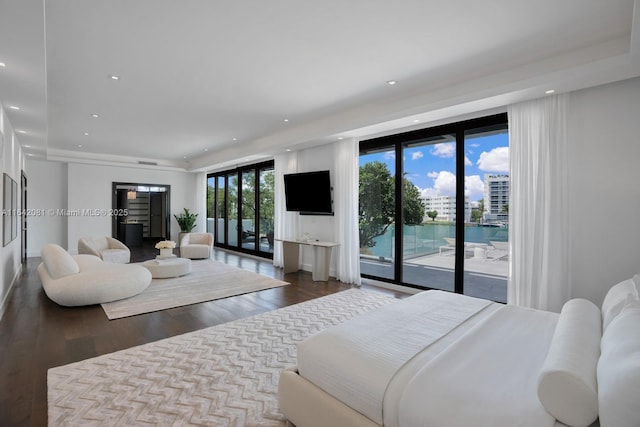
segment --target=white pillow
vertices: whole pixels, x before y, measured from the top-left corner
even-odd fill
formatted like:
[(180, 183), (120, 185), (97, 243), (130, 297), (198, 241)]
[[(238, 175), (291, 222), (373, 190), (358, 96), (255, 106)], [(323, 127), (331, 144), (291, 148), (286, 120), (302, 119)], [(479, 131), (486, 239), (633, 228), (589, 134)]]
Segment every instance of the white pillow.
[(601, 341), (601, 347), (602, 353), (598, 364), (597, 375), (599, 394), (599, 403), (600, 423), (601, 427), (639, 427), (640, 421), (640, 303), (635, 303), (623, 309), (619, 315), (611, 322)]
[(602, 304), (602, 312), (603, 330), (606, 330), (608, 326), (615, 317), (620, 314), (623, 308), (636, 301), (640, 300), (639, 294), (640, 284), (640, 276), (636, 274), (633, 278), (625, 280), (613, 286), (607, 293)]
[(601, 313), (596, 305), (586, 299), (574, 299), (567, 302), (563, 307), (544, 363), (538, 378), (538, 396), (545, 409), (558, 420), (567, 425), (574, 427), (586, 427), (598, 418), (598, 401), (596, 375), (596, 369), (600, 351), (601, 327)]

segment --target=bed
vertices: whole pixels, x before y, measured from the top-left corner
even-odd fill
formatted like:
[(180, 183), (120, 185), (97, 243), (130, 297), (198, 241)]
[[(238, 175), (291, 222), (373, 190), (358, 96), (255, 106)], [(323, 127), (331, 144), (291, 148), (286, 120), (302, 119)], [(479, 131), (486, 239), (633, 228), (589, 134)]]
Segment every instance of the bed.
[(639, 299), (640, 275), (613, 286), (605, 298), (601, 309), (583, 298), (567, 301), (560, 314), (507, 305), (441, 291), (425, 291), (327, 329), (298, 344), (297, 365), (282, 372), (279, 383), (279, 402), (282, 413), (297, 427), (343, 426), (368, 427), (381, 426), (478, 427), (509, 426), (532, 427), (588, 426), (619, 427), (640, 426), (640, 307)]

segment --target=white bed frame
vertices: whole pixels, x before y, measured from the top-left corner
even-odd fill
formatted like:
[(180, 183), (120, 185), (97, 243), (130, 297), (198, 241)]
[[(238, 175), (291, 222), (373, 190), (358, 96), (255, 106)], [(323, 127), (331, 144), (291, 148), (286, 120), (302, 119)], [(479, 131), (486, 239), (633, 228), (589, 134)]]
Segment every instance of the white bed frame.
[(298, 374), (297, 368), (293, 367), (282, 372), (279, 382), (279, 403), (281, 412), (294, 424), (298, 427), (381, 427), (371, 420), (338, 400)]

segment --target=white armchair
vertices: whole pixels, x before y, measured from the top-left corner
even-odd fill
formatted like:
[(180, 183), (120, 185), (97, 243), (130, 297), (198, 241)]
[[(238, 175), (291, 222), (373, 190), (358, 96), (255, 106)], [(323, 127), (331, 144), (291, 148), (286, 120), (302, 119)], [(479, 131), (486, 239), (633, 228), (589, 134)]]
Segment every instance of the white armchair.
[(97, 256), (103, 260), (103, 261), (117, 263), (129, 263), (130, 259), (130, 251), (128, 247), (121, 242), (114, 238), (106, 236), (99, 236), (97, 237), (84, 237), (79, 239), (78, 244), (78, 254), (85, 254)]
[(180, 240), (180, 257), (192, 259), (197, 259), (210, 258), (213, 242), (213, 233), (184, 233)]

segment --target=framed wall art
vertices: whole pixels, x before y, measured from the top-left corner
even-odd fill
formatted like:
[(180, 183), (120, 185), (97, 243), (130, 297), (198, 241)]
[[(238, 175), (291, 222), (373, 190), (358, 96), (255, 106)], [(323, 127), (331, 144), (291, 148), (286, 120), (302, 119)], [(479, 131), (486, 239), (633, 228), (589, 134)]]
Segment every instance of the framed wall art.
[(2, 214), (3, 230), (3, 246), (7, 245), (17, 237), (17, 217), (16, 213), (17, 207), (17, 190), (18, 192), (17, 184), (10, 176), (5, 173), (3, 175), (3, 210)]

